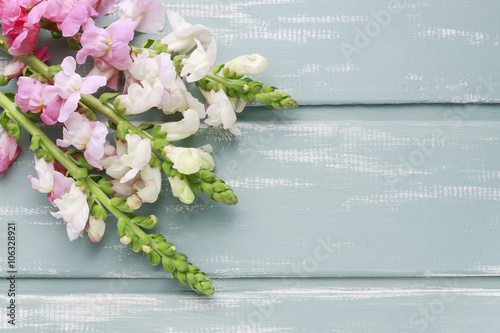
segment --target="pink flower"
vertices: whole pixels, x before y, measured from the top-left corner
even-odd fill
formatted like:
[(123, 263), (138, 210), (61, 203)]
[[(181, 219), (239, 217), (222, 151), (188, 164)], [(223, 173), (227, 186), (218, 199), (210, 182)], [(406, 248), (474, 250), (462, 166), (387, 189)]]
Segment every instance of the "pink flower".
[(81, 26), (91, 17), (95, 17), (99, 15), (89, 2), (80, 0), (75, 1), (61, 0), (46, 0), (47, 4), (47, 8), (43, 16), (50, 21), (55, 22), (64, 37), (70, 37), (75, 35), (79, 31)]
[(133, 4), (130, 0), (126, 0), (117, 5), (124, 12), (120, 20), (132, 19), (134, 23), (134, 30), (145, 33), (157, 33), (163, 30), (165, 22), (165, 10), (163, 4), (156, 0), (149, 1), (143, 0), (134, 0)]
[(111, 65), (101, 59), (94, 59), (94, 66), (88, 75), (91, 76), (102, 76), (106, 77), (107, 81), (106, 85), (111, 89), (118, 90), (119, 80), (119, 75), (120, 71)]
[(44, 89), (43, 94), (43, 99), (49, 102), (46, 109), (47, 117), (54, 121), (65, 122), (69, 116), (77, 107), (82, 94), (91, 94), (97, 91), (99, 87), (104, 86), (107, 80), (104, 76), (90, 76), (83, 78), (75, 72), (76, 68), (76, 63), (74, 58), (70, 57), (66, 57), (61, 64), (62, 71), (58, 73), (54, 76), (54, 85)]
[[(23, 62), (16, 58), (13, 58), (9, 64), (4, 68), (3, 75), (8, 77), (10, 79), (18, 77), (22, 75), (23, 71), (26, 66)], [(44, 62), (50, 58), (50, 56), (47, 52), (48, 48), (45, 44), (39, 48), (32, 53), (39, 59)]]
[(17, 158), (20, 153), (21, 149), (17, 144), (16, 139), (12, 137), (8, 136), (8, 135), (5, 131), (0, 137), (0, 174), (6, 170), (13, 162)]
[(56, 144), (62, 147), (67, 147), (72, 145), (79, 150), (85, 150), (84, 155), (88, 163), (101, 171), (102, 167), (98, 162), (104, 155), (104, 150), (106, 139), (108, 132), (107, 128), (102, 122), (91, 121), (86, 117), (76, 112), (72, 112), (64, 123), (66, 128), (63, 129), (63, 140), (57, 140)]
[(15, 102), (24, 113), (30, 111), (34, 113), (40, 113), (44, 111), (46, 104), (43, 98), (43, 92), (45, 88), (49, 87), (49, 85), (42, 83), (38, 79), (30, 77), (23, 77), (25, 76), (19, 78), (17, 82), (18, 88), (18, 92), (15, 96)]
[(69, 192), (72, 185), (75, 182), (73, 178), (66, 177), (61, 173), (55, 170), (54, 165), (50, 162), (45, 161), (43, 158), (39, 160), (35, 155), (35, 168), (38, 178), (35, 178), (30, 175), (28, 177), (32, 184), (33, 189), (37, 190), (42, 193), (47, 193), (48, 200), (54, 205), (54, 200), (59, 199), (65, 194)]
[(6, 3), (1, 16), (2, 26), (2, 34), (6, 36), (6, 42), (9, 47), (9, 53), (14, 56), (19, 55), (25, 55), (31, 53), (34, 49), (38, 41), (38, 33), (40, 29), (39, 22), (45, 12), (48, 4), (44, 1), (37, 3), (37, 0), (13, 0)]
[(134, 37), (134, 32), (133, 30), (134, 24), (131, 20), (121, 21), (117, 21), (113, 23), (105, 29), (96, 27), (93, 20), (88, 20), (83, 27), (83, 33), (80, 40), (82, 48), (77, 54), (76, 58), (79, 64), (85, 63), (87, 56), (91, 56), (95, 59), (101, 60), (120, 70), (128, 70), (132, 64), (132, 60), (130, 57), (130, 48), (128, 44)]
[(118, 0), (89, 0), (89, 1), (94, 9), (98, 12), (98, 17), (111, 14), (117, 10), (117, 6)]

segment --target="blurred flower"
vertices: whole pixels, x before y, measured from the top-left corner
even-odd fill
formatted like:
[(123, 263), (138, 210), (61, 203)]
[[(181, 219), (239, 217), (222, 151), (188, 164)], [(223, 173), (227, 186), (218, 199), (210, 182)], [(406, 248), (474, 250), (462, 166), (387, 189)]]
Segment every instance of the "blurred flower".
[(0, 174), (8, 169), (8, 168), (18, 156), (20, 153), (21, 149), (18, 145), (15, 138), (11, 137), (5, 131), (0, 137)]

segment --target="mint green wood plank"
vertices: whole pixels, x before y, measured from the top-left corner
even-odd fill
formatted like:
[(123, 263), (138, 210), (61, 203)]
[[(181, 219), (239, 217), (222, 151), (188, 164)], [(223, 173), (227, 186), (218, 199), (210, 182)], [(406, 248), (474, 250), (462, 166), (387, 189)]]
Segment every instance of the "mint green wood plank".
[[(500, 3), (494, 0), (423, 1), (419, 0), (368, 0), (346, 1), (314, 0), (307, 1), (289, 0), (236, 1), (232, 0), (184, 0), (180, 1), (165, 1), (166, 7), (182, 14), (190, 23), (199, 23), (211, 28), (218, 42), (218, 62), (222, 63), (242, 54), (261, 53), (269, 59), (269, 67), (267, 71), (254, 77), (267, 83), (275, 85), (289, 92), (302, 104), (401, 103), (428, 102), (499, 102), (500, 60), (500, 23), (498, 19)], [(56, 50), (66, 48), (64, 41), (49, 42), (51, 46), (60, 45)], [(53, 52), (54, 62), (65, 56), (65, 52)], [(159, 38), (151, 35), (142, 35), (138, 39)], [(354, 53), (344, 51), (350, 46)], [(6, 59), (0, 58), (1, 65)]]
[[(214, 281), (219, 293), (212, 297), (200, 297), (181, 290), (171, 281), (152, 279), (54, 279), (17, 280), (18, 293), (16, 297), (17, 311), (17, 328), (27, 332), (127, 332), (131, 331), (152, 332), (380, 332), (495, 332), (500, 330), (500, 298), (499, 279), (474, 278), (470, 279), (443, 279), (222, 279)], [(5, 306), (7, 298), (3, 292), (0, 296), (1, 310), (0, 328), (7, 329)], [(4, 291), (7, 287), (5, 280), (0, 280), (0, 288)]]
[[(164, 200), (143, 210), (161, 217), (157, 229), (212, 277), (311, 276), (318, 277), (377, 276), (499, 275), (500, 202), (500, 115), (496, 106), (421, 105), (409, 106), (310, 107), (284, 113), (260, 109), (246, 110), (241, 118), (242, 137), (234, 137), (215, 129), (204, 129), (189, 145), (213, 144), (218, 173), (233, 186), (240, 199), (238, 206), (228, 207), (200, 199), (190, 206), (178, 203), (169, 193), (166, 183), (163, 190)], [(115, 235), (115, 222), (111, 218), (103, 243), (93, 245), (87, 238), (69, 242), (62, 222), (54, 219), (48, 212), (54, 211), (43, 195), (30, 189), (26, 174), (33, 173), (31, 153), (25, 150), (15, 165), (0, 177), (0, 219), (3, 226), (8, 221), (16, 221), (18, 225), (19, 275), (26, 277), (162, 277), (166, 274), (159, 268), (149, 267), (146, 259), (120, 244)], [(5, 256), (0, 254), (0, 272), (5, 275)], [(0, 244), (5, 244), (5, 232), (1, 232)]]

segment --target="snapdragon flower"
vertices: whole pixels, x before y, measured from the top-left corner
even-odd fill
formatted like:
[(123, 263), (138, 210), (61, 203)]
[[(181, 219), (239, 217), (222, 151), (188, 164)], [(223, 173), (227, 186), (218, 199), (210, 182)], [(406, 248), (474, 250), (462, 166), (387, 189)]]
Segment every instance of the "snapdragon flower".
[(0, 138), (0, 174), (8, 169), (8, 168), (20, 154), (21, 149), (18, 145), (15, 138), (8, 135), (7, 132), (3, 132)]
[(162, 181), (161, 178), (161, 172), (159, 168), (154, 168), (148, 165), (146, 165), (134, 178), (123, 183), (118, 180), (111, 180), (112, 188), (115, 192), (114, 197), (123, 197), (127, 198), (127, 204), (134, 209), (138, 209), (144, 202), (149, 203), (155, 202), (158, 198), (161, 188)]
[(102, 170), (102, 166), (97, 162), (104, 156), (106, 138), (108, 131), (106, 126), (102, 123), (98, 121), (91, 121), (85, 116), (77, 112), (72, 112), (64, 123), (65, 127), (63, 130), (63, 140), (57, 139), (56, 144), (61, 147), (67, 147), (71, 145), (80, 150), (85, 150), (84, 155), (88, 163), (97, 169)]
[(233, 134), (238, 135), (242, 132), (234, 125), (237, 119), (236, 114), (242, 111), (246, 103), (242, 100), (228, 97), (224, 91), (221, 89), (218, 91), (212, 90), (208, 91), (200, 90), (210, 105), (207, 109), (208, 118), (204, 121), (209, 125), (214, 126), (218, 126), (222, 125), (224, 129), (228, 130)]
[(171, 122), (165, 123), (161, 125), (161, 130), (167, 133), (166, 139), (170, 141), (175, 141), (183, 139), (188, 137), (196, 133), (200, 126), (200, 122), (199, 115), (197, 111), (193, 109), (189, 109), (183, 112), (184, 118), (177, 122)]
[(79, 64), (83, 64), (89, 56), (109, 64), (119, 70), (128, 70), (132, 64), (130, 56), (130, 49), (129, 42), (133, 39), (134, 35), (133, 29), (134, 24), (131, 20), (117, 21), (113, 23), (104, 29), (96, 27), (93, 20), (88, 20), (83, 25), (83, 33), (80, 39), (82, 47), (76, 55), (76, 59)]
[(206, 50), (205, 49), (199, 40), (195, 39), (195, 41), (197, 48), (192, 52), (188, 58), (182, 60), (183, 67), (181, 72), (181, 76), (185, 77), (187, 82), (193, 82), (198, 81), (204, 77), (210, 70), (210, 67), (215, 63), (217, 52), (217, 48), (216, 44), (215, 39), (213, 39)]
[(186, 22), (182, 16), (172, 11), (167, 11), (167, 16), (173, 31), (162, 39), (160, 43), (168, 45), (168, 49), (172, 51), (177, 52), (180, 54), (186, 54), (196, 46), (195, 40), (199, 40), (203, 44), (208, 45), (212, 38), (212, 34), (209, 29), (201, 25), (193, 25)]
[(79, 31), (81, 26), (90, 18), (99, 16), (99, 13), (95, 10), (90, 2), (83, 0), (75, 0), (71, 1), (65, 0), (45, 0), (44, 3), (47, 3), (47, 8), (43, 16), (48, 20), (55, 23), (64, 37), (70, 37), (75, 35)]
[(225, 64), (224, 68), (227, 68), (230, 72), (234, 72), (236, 75), (240, 76), (248, 74), (256, 74), (262, 72), (267, 66), (267, 59), (258, 54), (254, 54), (250, 55), (244, 55), (231, 60)]
[(107, 174), (116, 179), (120, 179), (121, 183), (125, 183), (132, 179), (143, 169), (148, 165), (151, 158), (151, 143), (149, 139), (143, 139), (138, 135), (134, 134), (132, 135), (128, 134), (125, 136), (126, 142), (123, 142), (117, 139), (117, 154), (109, 157), (104, 160), (102, 164), (105, 169)]
[[(23, 71), (26, 66), (26, 64), (17, 58), (13, 58), (5, 67), (2, 74), (10, 79), (18, 77), (22, 75)], [(33, 52), (34, 57), (35, 56), (43, 62), (51, 58), (47, 52), (48, 48), (45, 44)]]
[(202, 168), (210, 171), (214, 169), (215, 164), (211, 155), (212, 148), (209, 144), (200, 148), (191, 148), (167, 146), (163, 148), (167, 158), (173, 163), (173, 167), (181, 173), (187, 175), (198, 172)]
[(35, 178), (30, 175), (28, 177), (32, 184), (32, 188), (42, 193), (46, 193), (49, 201), (54, 205), (54, 200), (59, 199), (65, 194), (69, 192), (73, 183), (75, 182), (73, 178), (65, 177), (61, 172), (57, 171), (52, 163), (46, 161), (42, 158), (38, 159), (35, 155), (35, 169), (38, 178)]
[(1, 12), (2, 34), (6, 36), (6, 42), (9, 47), (9, 53), (14, 56), (21, 55), (25, 55), (31, 53), (35, 48), (38, 41), (38, 33), (40, 30), (40, 20), (47, 9), (47, 2), (34, 0), (11, 0), (2, 4)]
[(65, 122), (71, 113), (76, 109), (82, 94), (91, 94), (97, 91), (99, 87), (104, 86), (107, 80), (104, 76), (88, 76), (83, 78), (75, 72), (76, 68), (76, 60), (69, 56), (62, 61), (61, 66), (62, 70), (54, 76), (54, 85), (44, 89), (43, 94), (43, 99), (52, 102), (47, 105), (46, 113), (48, 118), (54, 122)]
[(186, 204), (192, 204), (195, 198), (195, 196), (189, 185), (189, 184), (185, 178), (178, 175), (173, 176), (169, 176), (168, 178), (172, 191), (173, 195), (178, 198), (182, 202)]
[(145, 33), (157, 33), (163, 30), (165, 22), (165, 10), (163, 4), (155, 0), (150, 1), (142, 0), (134, 0), (134, 2), (126, 0), (119, 3), (118, 6), (123, 12), (123, 13), (119, 20), (131, 19), (134, 23), (134, 30)]
[(51, 212), (52, 215), (57, 218), (62, 218), (66, 223), (68, 236), (71, 241), (75, 239), (79, 236), (81, 237), (88, 221), (90, 209), (87, 200), (87, 196), (77, 184), (72, 184), (70, 190), (59, 199), (54, 200), (54, 203), (59, 210), (58, 212)]
[(164, 93), (164, 88), (160, 81), (156, 80), (152, 86), (148, 81), (142, 81), (141, 84), (137, 83), (134, 83), (129, 86), (127, 94), (118, 96), (120, 101), (119, 105), (125, 108), (125, 113), (128, 115), (133, 115), (142, 113), (158, 105), (162, 100)]
[(30, 111), (34, 113), (41, 113), (45, 110), (46, 106), (46, 102), (43, 98), (43, 91), (50, 86), (41, 82), (37, 78), (28, 77), (23, 76), (19, 78), (17, 82), (18, 88), (18, 92), (15, 96), (15, 102), (24, 113)]
[(181, 77), (177, 77), (169, 87), (168, 86), (169, 98), (168, 103), (163, 105), (159, 106), (165, 114), (172, 114), (180, 111), (181, 112), (188, 109), (192, 109), (197, 111), (200, 119), (202, 119), (206, 117), (205, 107), (199, 100), (192, 96), (192, 94), (188, 91), (184, 82)]
[(105, 227), (106, 225), (105, 221), (101, 218), (98, 219), (91, 215), (90, 214), (88, 221), (87, 227), (88, 227), (87, 231), (90, 240), (95, 243), (101, 241), (105, 231)]

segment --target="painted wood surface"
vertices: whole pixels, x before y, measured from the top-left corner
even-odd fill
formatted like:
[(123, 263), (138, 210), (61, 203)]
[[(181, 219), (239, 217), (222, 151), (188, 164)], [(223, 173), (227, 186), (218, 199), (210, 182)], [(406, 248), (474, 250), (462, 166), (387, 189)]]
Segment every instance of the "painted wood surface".
[[(190, 206), (180, 203), (170, 195), (165, 182), (162, 200), (145, 208), (144, 212), (157, 214), (160, 218), (157, 228), (211, 276), (232, 277), (300, 275), (317, 277), (370, 276), (428, 276), (448, 274), (469, 275), (498, 275), (500, 271), (500, 218), (499, 214), (500, 200), (500, 117), (497, 106), (477, 106), (472, 109), (459, 106), (413, 106), (304, 107), (295, 111), (275, 112), (265, 109), (251, 109), (243, 113), (239, 123), (244, 135), (236, 139), (215, 129), (205, 129), (196, 138), (184, 143), (194, 146), (213, 143), (218, 174), (232, 185), (240, 199), (238, 206), (230, 207), (200, 199)], [(18, 222), (19, 228), (20, 275), (27, 277), (119, 277), (134, 276), (163, 277), (163, 270), (150, 268), (146, 260), (120, 244), (115, 234), (115, 223), (110, 221), (104, 242), (95, 245), (86, 238), (70, 242), (66, 240), (64, 222), (53, 219), (50, 213), (53, 209), (42, 194), (31, 190), (27, 175), (33, 172), (33, 156), (26, 151), (11, 170), (1, 176), (0, 213), (2, 220)], [(21, 246), (40, 238), (44, 245), (34, 251), (32, 246)]]
[[(455, 278), (435, 279), (218, 279), (214, 281), (218, 293), (212, 297), (198, 297), (189, 292), (183, 291), (171, 280), (151, 279), (132, 279), (84, 280), (76, 279), (22, 280), (18, 287), (23, 291), (19, 298), (19, 330), (29, 332), (47, 332), (51, 331), (72, 332), (258, 332), (367, 332), (394, 333), (433, 332), (499, 332), (500, 291), (498, 278), (481, 278), (463, 279)], [(0, 329), (8, 328), (4, 321), (0, 321)], [(5, 281), (0, 281), (0, 288), (4, 288)], [(0, 301), (6, 297), (1, 294)]]
[[(110, 219), (104, 241), (93, 245), (87, 238), (68, 242), (64, 224), (49, 215), (54, 209), (41, 194), (32, 190), (26, 176), (33, 173), (33, 160), (25, 137), (22, 144), (24, 151), (13, 167), (0, 176), (0, 225), (15, 221), (18, 228), (18, 329), (24, 331), (122, 332), (133, 329), (154, 332), (474, 332), (499, 332), (500, 284), (500, 118), (498, 105), (454, 104), (447, 103), (498, 103), (500, 99), (500, 26), (498, 1), (394, 1), (264, 0), (260, 1), (188, 0), (164, 3), (193, 23), (200, 23), (212, 29), (219, 45), (219, 63), (245, 53), (261, 53), (269, 59), (269, 69), (255, 78), (280, 87), (298, 99), (303, 108), (284, 112), (249, 107), (238, 119), (243, 135), (239, 138), (205, 127), (197, 137), (183, 142), (187, 145), (213, 144), (218, 174), (229, 182), (241, 200), (236, 207), (226, 207), (200, 198), (190, 207), (179, 203), (163, 188), (164, 200), (143, 209), (162, 218), (157, 228), (213, 279), (217, 292), (214, 297), (200, 297), (173, 281), (159, 268), (150, 267), (146, 259), (118, 243), (114, 219)], [(8, 283), (4, 278), (0, 282), (0, 329), (8, 329), (5, 319)], [(0, 277), (8, 277), (5, 253), (0, 251)], [(0, 248), (6, 248), (5, 230), (0, 230)], [(66, 53), (55, 53), (52, 62), (58, 62)], [(56, 128), (49, 131), (54, 138), (60, 135)], [(138, 40), (159, 37), (141, 35)]]

